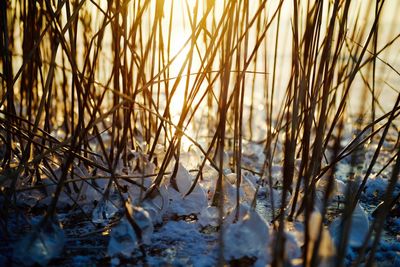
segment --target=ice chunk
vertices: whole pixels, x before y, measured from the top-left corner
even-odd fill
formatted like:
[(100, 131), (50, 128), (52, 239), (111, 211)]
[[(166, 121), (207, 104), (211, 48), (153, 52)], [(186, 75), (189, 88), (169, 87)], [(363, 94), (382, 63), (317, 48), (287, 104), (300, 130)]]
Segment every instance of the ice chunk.
[[(227, 213), (236, 207), (237, 197), (237, 190), (235, 185), (231, 184), (230, 180), (233, 181), (232, 177), (236, 177), (236, 174), (232, 173), (227, 175), (223, 175), (223, 180), (222, 178), (223, 184), (223, 197), (224, 203), (223, 201), (224, 212)], [(208, 185), (210, 185), (209, 190), (209, 200), (211, 200), (214, 198), (217, 180), (218, 180), (218, 176)], [(243, 192), (239, 190), (239, 195), (243, 197)]]
[(154, 228), (153, 223), (149, 214), (146, 210), (141, 207), (130, 205), (126, 206), (128, 207), (129, 214), (133, 215), (133, 219), (135, 223), (139, 226), (141, 230), (142, 238), (143, 243), (148, 244), (150, 244), (151, 235), (153, 234)]
[(227, 181), (231, 184), (233, 185), (237, 183), (237, 174), (235, 173), (231, 173), (229, 174), (228, 174), (225, 176)]
[(150, 199), (150, 198), (147, 199), (142, 202), (142, 207), (148, 212), (151, 219), (154, 225), (155, 224), (162, 223), (162, 218), (164, 214), (165, 214), (169, 207), (169, 196), (167, 187), (165, 185), (161, 185), (158, 191), (158, 195)]
[(335, 187), (336, 191), (334, 195), (335, 196), (339, 197), (343, 197), (346, 193), (346, 185), (343, 181), (336, 179), (335, 182), (336, 180)]
[(185, 167), (189, 169), (193, 169), (198, 168), (202, 161), (201, 158), (201, 152), (200, 150), (199, 152), (197, 148), (191, 148), (187, 151), (189, 152), (184, 152), (180, 154), (179, 160)]
[[(282, 190), (280, 190), (273, 188), (271, 189), (268, 185), (266, 188), (267, 202), (271, 208), (272, 206), (272, 202), (273, 204), (274, 209), (280, 208), (282, 204)], [(287, 192), (286, 200), (285, 204), (286, 206), (287, 202), (291, 202), (287, 205), (291, 206), (293, 203), (292, 203), (294, 200), (291, 195), (290, 192)], [(297, 209), (299, 206), (301, 205), (297, 205)]]
[(223, 170), (228, 170), (230, 167), (230, 159), (229, 155), (226, 151), (221, 151), (221, 148), (218, 147), (218, 149), (213, 149), (214, 154), (213, 156), (214, 162), (218, 165), (216, 166), (220, 166), (220, 153), (222, 152), (223, 160), (222, 165), (223, 163)]
[(242, 177), (242, 182), (240, 188), (243, 192), (243, 200), (247, 202), (249, 204), (251, 204), (254, 198), (256, 193), (256, 189), (253, 183), (245, 176)]
[(265, 160), (264, 149), (262, 145), (251, 142), (247, 142), (243, 147), (242, 150), (242, 164), (251, 168), (255, 168), (258, 169), (262, 167)]
[[(353, 248), (357, 248), (361, 247), (368, 233), (369, 229), (369, 220), (367, 214), (361, 206), (357, 204), (351, 217), (351, 223), (348, 240), (348, 246)], [(334, 220), (331, 224), (329, 228), (330, 232), (335, 244), (337, 245), (339, 244), (344, 223), (342, 217), (338, 217), (338, 218)]]
[[(271, 174), (272, 180), (272, 184), (273, 184), (278, 181), (282, 181), (283, 179), (283, 164), (281, 163), (277, 164), (273, 164), (270, 171), (269, 168), (266, 168), (266, 172), (267, 171), (270, 176)], [(268, 175), (265, 178), (266, 182), (267, 181), (269, 180)], [(271, 171), (271, 173), (268, 172)]]
[(132, 227), (126, 218), (123, 218), (116, 226), (112, 228), (109, 241), (108, 248), (108, 255), (111, 257), (117, 256), (119, 254), (128, 257), (133, 253), (138, 246), (138, 241), (135, 233)]
[(269, 239), (269, 225), (262, 219), (258, 213), (241, 205), (240, 208), (240, 213), (239, 220), (233, 223), (229, 223), (226, 227), (224, 234), (224, 256), (226, 260), (239, 259), (245, 257), (266, 257), (265, 260), (268, 261), (267, 250), (267, 246)]
[(131, 173), (132, 174), (137, 172), (144, 175), (154, 174), (156, 168), (155, 164), (149, 161), (148, 156), (140, 151), (136, 151), (132, 150), (128, 152), (128, 166), (125, 166), (124, 162), (120, 159), (117, 165), (117, 170), (123, 170), (127, 173)]
[(208, 204), (207, 197), (205, 192), (201, 186), (197, 183), (194, 189), (189, 195), (185, 196), (185, 195), (189, 190), (194, 180), (193, 176), (189, 173), (183, 165), (179, 164), (178, 170), (176, 178), (179, 194), (175, 189), (170, 186), (168, 189), (168, 193), (171, 200), (172, 198), (171, 207), (173, 212), (179, 215), (185, 215), (194, 213), (197, 214), (201, 212)]
[(65, 239), (63, 231), (58, 224), (52, 221), (44, 223), (44, 226), (40, 227), (34, 231), (33, 231), (15, 245), (14, 250), (14, 258), (18, 261), (22, 262), (27, 265), (32, 265), (36, 263), (43, 266), (48, 264), (50, 260), (57, 257), (62, 253), (65, 242)]
[(211, 195), (211, 191), (212, 193), (214, 186), (215, 188), (215, 182), (218, 176), (218, 171), (216, 170), (208, 164), (205, 164), (202, 170), (201, 176), (202, 178), (199, 182), (199, 183), (206, 192)]
[[(255, 195), (256, 190), (254, 184), (246, 177), (248, 176), (241, 176), (241, 181), (239, 193), (240, 195), (240, 199), (248, 204), (251, 204)], [(230, 173), (225, 176), (227, 181), (228, 181), (232, 186), (236, 191), (237, 178), (237, 174), (235, 173)], [(235, 198), (237, 194), (234, 194), (233, 198)], [(227, 190), (228, 193), (230, 193), (230, 190)], [(227, 188), (230, 189), (230, 187)]]
[(119, 212), (122, 206), (122, 202), (120, 197), (118, 193), (112, 189), (111, 190), (108, 197), (104, 196), (97, 204), (92, 213), (92, 222), (97, 224), (106, 225), (110, 222), (113, 217)]
[(172, 201), (170, 203), (170, 211), (178, 215), (199, 214), (208, 204), (207, 198), (205, 193), (202, 188), (199, 187), (197, 191), (196, 188), (192, 193), (185, 197), (178, 194), (174, 189), (170, 187), (168, 193), (169, 191), (169, 196)]
[(128, 180), (120, 180), (119, 183), (120, 186), (127, 189), (127, 191), (123, 194), (125, 197), (129, 197), (134, 202), (140, 202), (145, 194), (146, 189), (150, 188), (152, 184), (152, 180), (150, 177), (146, 178), (143, 173), (142, 175), (136, 172), (132, 176), (141, 177), (141, 180), (138, 185), (132, 185), (132, 182)]
[[(345, 195), (346, 193), (346, 184), (342, 181), (333, 176), (332, 187), (332, 188), (328, 195), (330, 201), (333, 197), (340, 197)], [(319, 196), (320, 200), (323, 200), (324, 197), (328, 188), (329, 182), (331, 178), (329, 175), (325, 174), (320, 178), (316, 184), (316, 191)]]
[(204, 209), (203, 209), (198, 218), (198, 223), (202, 226), (204, 227), (209, 225), (214, 227), (218, 226), (219, 212), (217, 207), (211, 206), (209, 206)]
[[(136, 250), (140, 241), (128, 219), (124, 216), (116, 226), (112, 228), (111, 232), (110, 239), (108, 246), (108, 255), (113, 257), (119, 254), (128, 257)], [(150, 217), (148, 212), (141, 207), (134, 206), (128, 203), (127, 207), (130, 215), (132, 215), (134, 221), (141, 230), (142, 242), (145, 244), (150, 244), (152, 235), (154, 230), (153, 224)]]
[(236, 186), (234, 185), (232, 185), (228, 182), (226, 182), (226, 179), (223, 179), (224, 183), (223, 184), (223, 188), (224, 208), (224, 212), (228, 212), (234, 208), (235, 208), (237, 203), (236, 204), (237, 193)]
[(193, 178), (186, 168), (181, 164), (179, 164), (178, 169), (176, 176), (176, 180), (179, 192), (183, 195), (185, 195), (189, 190), (192, 185), (193, 179)]
[[(102, 188), (97, 186), (93, 184), (88, 184), (87, 188), (84, 195), (85, 198), (83, 199), (81, 203), (88, 204), (94, 203), (92, 202), (94, 201), (99, 201), (102, 197), (102, 193), (101, 195), (102, 190), (101, 190)], [(106, 179), (99, 179), (100, 181)]]
[(119, 209), (116, 204), (115, 205), (112, 201), (103, 198), (103, 199), (99, 201), (92, 213), (92, 221), (93, 223), (105, 225), (109, 223), (119, 210)]

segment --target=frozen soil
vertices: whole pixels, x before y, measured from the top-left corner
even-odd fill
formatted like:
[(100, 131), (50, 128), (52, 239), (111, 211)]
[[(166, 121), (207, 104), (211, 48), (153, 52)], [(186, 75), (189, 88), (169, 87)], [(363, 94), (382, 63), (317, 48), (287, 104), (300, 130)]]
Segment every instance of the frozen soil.
[[(96, 226), (80, 210), (58, 214), (59, 221), (65, 234), (65, 243), (63, 253), (49, 262), (47, 266), (107, 266), (112, 265), (135, 266), (139, 265), (160, 266), (170, 265), (177, 266), (213, 266), (216, 261), (217, 228), (211, 226), (203, 227), (198, 225), (196, 216), (192, 215), (184, 216), (172, 216), (161, 223), (155, 226), (151, 239), (151, 244), (145, 246), (146, 256), (144, 257), (140, 250), (134, 251), (130, 257), (122, 256), (122, 255), (112, 258), (107, 254), (107, 248), (110, 238), (110, 232), (121, 217), (119, 213), (106, 227)], [(12, 219), (8, 222), (11, 235), (0, 241), (0, 266), (17, 265), (25, 264), (13, 253), (14, 245), (33, 228), (23, 220), (37, 221), (43, 216), (30, 214), (27, 218), (20, 218), (16, 215), (12, 215)]]
[[(79, 207), (65, 200), (60, 206), (57, 216), (58, 223), (63, 233), (59, 238), (63, 248), (61, 253), (52, 255), (50, 260), (43, 263), (52, 266), (211, 266), (215, 266), (218, 260), (219, 246), (219, 232), (217, 211), (209, 207), (213, 189), (215, 176), (210, 167), (206, 168), (203, 179), (193, 192), (193, 196), (183, 198), (183, 192), (187, 192), (195, 175), (189, 172), (201, 158), (189, 153), (183, 155), (183, 161), (177, 175), (178, 188), (172, 188), (167, 182), (162, 188), (159, 198), (163, 199), (163, 204), (158, 206), (154, 203), (143, 204), (142, 214), (151, 224), (142, 241), (138, 239), (132, 229), (128, 230), (134, 246), (124, 254), (114, 252), (126, 247), (126, 241), (118, 239), (113, 232), (126, 221), (126, 216), (118, 204), (114, 205), (115, 211), (105, 208), (103, 222), (96, 217), (94, 210), (101, 204), (101, 195), (97, 195), (92, 192), (88, 195), (85, 203)], [(227, 183), (227, 198), (225, 203), (227, 207), (224, 223), (228, 241), (224, 250), (225, 259), (233, 266), (263, 266), (270, 263), (270, 252), (274, 242), (273, 238), (271, 194), (273, 195), (275, 210), (280, 206), (282, 170), (281, 162), (277, 162), (272, 166), (274, 181), (272, 193), (267, 183), (256, 174), (260, 171), (264, 159), (261, 145), (250, 143), (244, 148), (243, 161), (245, 183), (241, 193), (242, 207), (238, 222), (233, 223), (234, 206), (236, 189), (229, 181), (229, 176), (236, 176), (226, 169)], [(25, 265), (35, 264), (34, 256), (16, 254), (25, 237), (31, 233), (45, 213), (48, 201), (43, 197), (38, 197), (41, 193), (34, 190), (19, 195), (18, 207), (22, 212), (10, 213), (7, 222), (8, 234), (1, 230), (0, 249), (0, 266)], [(374, 219), (372, 213), (380, 202), (386, 189), (391, 171), (389, 167), (376, 176), (376, 173), (384, 166), (391, 156), (391, 144), (387, 144), (382, 153), (360, 199), (360, 206), (367, 216), (370, 226)], [(400, 266), (400, 207), (398, 203), (386, 219), (383, 234), (376, 255), (376, 262), (381, 266)], [(301, 224), (294, 222), (287, 225), (288, 245), (288, 260), (292, 261), (301, 255)], [(343, 196), (338, 195), (331, 201), (324, 224), (328, 230), (330, 224), (340, 217), (345, 205)], [(253, 230), (255, 237), (262, 227), (266, 227), (266, 239), (254, 241), (255, 251), (247, 248), (253, 244), (242, 244), (235, 242), (251, 235)], [(349, 159), (344, 159), (336, 167), (336, 179), (347, 183), (347, 177), (351, 168)], [(357, 255), (357, 248), (349, 248), (346, 258), (346, 265), (350, 265)], [(367, 167), (366, 160), (360, 159), (355, 166), (361, 177)], [(256, 195), (255, 214), (247, 209), (252, 201), (251, 193)], [(361, 154), (370, 157), (373, 144), (369, 144)], [(395, 187), (395, 195), (400, 192), (400, 182)], [(134, 191), (123, 195), (131, 197), (138, 193)], [(140, 227), (144, 230), (140, 220), (138, 219)], [(237, 224), (238, 228), (230, 227)], [(2, 195), (0, 202), (4, 202)]]

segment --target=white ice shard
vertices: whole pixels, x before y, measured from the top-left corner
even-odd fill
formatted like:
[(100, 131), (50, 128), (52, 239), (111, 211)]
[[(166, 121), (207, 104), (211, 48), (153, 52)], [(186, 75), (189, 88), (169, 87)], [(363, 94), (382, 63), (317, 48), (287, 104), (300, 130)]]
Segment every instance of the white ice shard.
[[(140, 241), (133, 227), (125, 215), (116, 226), (112, 228), (109, 241), (108, 248), (108, 255), (112, 257), (121, 254), (128, 257), (137, 249)], [(130, 215), (131, 215), (134, 222), (140, 229), (143, 244), (150, 244), (152, 235), (154, 230), (153, 224), (149, 214), (146, 210), (140, 207), (134, 206), (128, 203), (127, 207)]]
[(203, 209), (198, 217), (198, 223), (202, 226), (204, 227), (209, 225), (214, 227), (218, 226), (219, 212), (217, 207), (211, 206), (209, 206)]
[(235, 222), (232, 223), (228, 222), (225, 229), (223, 239), (224, 237), (224, 256), (226, 260), (239, 259), (247, 256), (248, 257), (263, 258), (265, 262), (268, 262), (268, 258), (267, 247), (269, 239), (269, 226), (259, 214), (245, 206), (241, 205), (240, 210), (239, 219)]
[[(223, 206), (224, 208), (224, 212), (227, 213), (229, 212), (236, 207), (237, 203), (237, 188), (236, 186), (231, 184), (225, 179), (223, 179), (223, 196), (224, 202)], [(239, 196), (240, 194), (241, 193), (239, 189)]]
[(205, 164), (202, 170), (201, 177), (199, 183), (201, 186), (205, 191), (207, 193), (208, 199), (211, 199), (212, 195), (214, 191), (215, 185), (215, 181), (217, 180), (218, 176), (218, 171), (216, 170), (208, 164)]
[(15, 245), (13, 253), (14, 258), (18, 261), (23, 263), (28, 266), (36, 264), (43, 266), (47, 265), (51, 259), (58, 257), (62, 252), (64, 247), (65, 241), (64, 232), (57, 223), (52, 221), (47, 221), (44, 225), (33, 231)]
[(130, 150), (128, 154), (127, 160), (128, 158), (127, 165), (122, 159), (122, 158), (118, 161), (116, 169), (122, 171), (131, 175), (134, 175), (143, 174), (144, 176), (154, 174), (155, 170), (156, 167), (154, 163), (149, 161), (148, 155), (147, 155), (140, 151)]
[(192, 185), (193, 181), (193, 177), (185, 167), (181, 164), (179, 164), (178, 169), (176, 176), (176, 181), (179, 192), (183, 195), (185, 195), (189, 190)]
[(134, 222), (138, 225), (141, 231), (142, 239), (143, 243), (146, 244), (150, 244), (151, 235), (153, 234), (154, 228), (153, 223), (149, 214), (147, 210), (146, 210), (141, 207), (131, 205), (127, 205), (128, 210), (129, 212), (133, 217)]
[(117, 256), (119, 254), (128, 257), (133, 253), (138, 246), (138, 243), (136, 235), (132, 227), (126, 218), (122, 218), (120, 222), (116, 226), (111, 229), (110, 238), (108, 246), (108, 255), (111, 257)]
[(194, 213), (198, 214), (208, 205), (207, 196), (205, 192), (202, 187), (197, 183), (193, 191), (189, 195), (185, 196), (186, 193), (188, 192), (194, 181), (194, 178), (182, 164), (179, 164), (178, 170), (176, 176), (176, 183), (178, 187), (179, 192), (170, 186), (168, 189), (168, 195), (172, 201), (170, 205), (173, 212), (179, 215), (185, 215)]
[[(351, 224), (349, 232), (348, 242), (348, 246), (353, 248), (357, 248), (361, 247), (368, 233), (369, 229), (369, 221), (368, 216), (364, 209), (363, 209), (358, 202), (351, 217)], [(329, 229), (332, 237), (336, 245), (338, 245), (340, 241), (341, 235), (343, 228), (344, 222), (342, 217), (338, 217), (331, 223)]]

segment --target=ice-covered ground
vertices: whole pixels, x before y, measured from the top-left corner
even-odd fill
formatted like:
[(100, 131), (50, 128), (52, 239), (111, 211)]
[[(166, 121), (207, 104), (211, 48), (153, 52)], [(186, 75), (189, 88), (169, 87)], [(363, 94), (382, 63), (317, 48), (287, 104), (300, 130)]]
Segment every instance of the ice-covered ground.
[[(58, 216), (38, 228), (51, 199), (54, 188), (49, 180), (46, 188), (18, 192), (18, 207), (27, 212), (10, 214), (7, 224), (9, 235), (1, 230), (0, 253), (0, 266), (24, 264), (87, 266), (98, 265), (198, 266), (216, 266), (221, 252), (226, 262), (263, 266), (271, 263), (275, 237), (275, 229), (271, 223), (273, 211), (280, 207), (282, 195), (282, 165), (278, 160), (272, 167), (273, 183), (271, 187), (255, 173), (260, 171), (264, 162), (263, 146), (253, 143), (245, 143), (242, 162), (243, 170), (241, 188), (237, 190), (236, 185), (237, 175), (228, 168), (229, 153), (225, 154), (226, 162), (223, 181), (224, 195), (223, 219), (219, 215), (219, 209), (211, 206), (218, 174), (211, 166), (206, 165), (198, 183), (190, 194), (186, 195), (194, 182), (197, 174), (196, 170), (202, 161), (201, 154), (195, 150), (182, 153), (179, 167), (176, 172), (175, 182), (170, 182), (173, 165), (169, 166), (168, 172), (158, 190), (144, 199), (141, 187), (149, 187), (154, 180), (157, 167), (137, 151), (132, 154), (130, 168), (121, 168), (121, 175), (139, 182), (135, 185), (119, 177), (118, 181), (119, 191), (115, 183), (109, 183), (105, 173), (97, 172), (96, 179), (76, 182), (75, 186), (83, 190), (70, 187), (71, 191), (62, 193), (58, 206)], [(392, 144), (387, 143), (383, 150), (352, 217), (352, 223), (345, 263), (350, 264), (355, 258), (373, 220), (372, 213), (386, 191), (391, 168), (386, 169), (378, 175), (375, 174), (390, 160)], [(320, 258), (327, 267), (333, 263), (344, 205), (343, 201), (350, 170), (350, 160), (344, 159), (336, 167), (336, 191), (333, 195), (324, 224), (320, 246)], [(400, 266), (400, 208), (398, 203), (386, 219), (383, 235), (376, 254), (376, 259), (381, 265)], [(294, 265), (301, 265), (301, 254), (304, 237), (305, 222), (300, 219), (286, 224), (284, 231), (285, 239), (286, 261)], [(365, 159), (358, 160), (357, 174), (362, 177), (374, 148), (374, 143), (365, 146), (362, 155)], [(321, 222), (320, 211), (317, 206), (308, 223), (314, 225)], [(81, 177), (94, 177), (82, 166), (76, 166), (74, 171)], [(311, 231), (310, 236), (311, 243), (315, 241), (318, 234)], [(236, 205), (237, 191), (240, 199), (239, 212)], [(220, 247), (220, 234), (223, 230), (223, 248)], [(400, 182), (395, 187), (395, 195), (400, 192)], [(290, 205), (290, 194), (285, 204)], [(164, 156), (159, 148), (159, 157)], [(44, 174), (50, 170), (42, 169)]]

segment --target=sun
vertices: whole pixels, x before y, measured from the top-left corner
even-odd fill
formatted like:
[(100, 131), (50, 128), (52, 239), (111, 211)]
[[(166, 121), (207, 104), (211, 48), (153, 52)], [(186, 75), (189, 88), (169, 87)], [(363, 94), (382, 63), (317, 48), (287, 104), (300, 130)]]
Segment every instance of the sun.
[[(163, 35), (167, 39), (169, 35), (171, 42), (167, 52), (171, 61), (172, 61), (169, 70), (169, 76), (172, 77), (168, 90), (169, 88), (170, 92), (175, 85), (176, 89), (171, 99), (169, 110), (174, 123), (178, 122), (185, 99), (185, 90), (187, 95), (192, 88), (193, 80), (190, 74), (195, 70), (198, 70), (200, 66), (200, 59), (196, 56), (196, 52), (191, 53), (191, 41), (190, 39), (193, 32), (192, 26), (188, 23), (189, 18), (193, 20), (195, 9), (198, 4), (196, 0), (184, 1), (173, 1), (172, 0), (164, 2)], [(188, 73), (189, 64), (188, 57), (191, 57), (191, 63), (189, 72)], [(172, 26), (170, 30), (170, 22)]]

